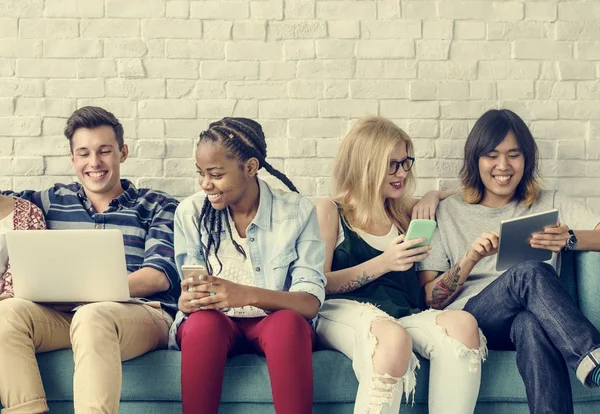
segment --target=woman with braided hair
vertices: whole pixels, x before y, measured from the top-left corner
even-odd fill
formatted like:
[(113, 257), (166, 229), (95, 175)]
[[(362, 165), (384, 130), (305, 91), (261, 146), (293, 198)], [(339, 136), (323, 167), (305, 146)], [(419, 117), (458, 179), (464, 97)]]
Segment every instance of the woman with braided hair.
[[(171, 347), (182, 351), (181, 387), (184, 413), (218, 413), (227, 356), (244, 352), (254, 352), (266, 355), (276, 413), (311, 413), (313, 392), (312, 369), (312, 352), (315, 336), (311, 321), (315, 318), (325, 296), (323, 267), (325, 259), (324, 247), (314, 206), (307, 198), (300, 196), (291, 181), (267, 162), (266, 141), (260, 124), (247, 118), (226, 118), (210, 124), (208, 130), (201, 133), (196, 152), (196, 165), (202, 192), (189, 197), (180, 204), (175, 215), (175, 258), (181, 278), (182, 291), (178, 304), (180, 312), (172, 329)], [(256, 175), (262, 167), (285, 184), (292, 192), (273, 189)], [(208, 275), (183, 276), (183, 265), (203, 265)]]

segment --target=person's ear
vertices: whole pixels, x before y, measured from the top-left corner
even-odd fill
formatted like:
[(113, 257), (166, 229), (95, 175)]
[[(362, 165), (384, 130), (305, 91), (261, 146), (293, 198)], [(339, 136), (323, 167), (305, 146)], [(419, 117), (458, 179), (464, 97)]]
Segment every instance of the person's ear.
[(246, 161), (244, 169), (247, 176), (252, 177), (253, 177), (257, 174), (260, 164), (257, 158), (253, 157)]
[(124, 144), (121, 150), (119, 151), (121, 152), (120, 163), (122, 163), (127, 159), (129, 151), (128, 148), (127, 144)]

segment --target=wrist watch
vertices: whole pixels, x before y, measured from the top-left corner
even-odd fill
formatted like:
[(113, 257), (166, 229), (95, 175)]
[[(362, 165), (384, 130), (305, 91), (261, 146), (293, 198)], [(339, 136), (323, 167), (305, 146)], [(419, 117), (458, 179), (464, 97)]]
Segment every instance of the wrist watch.
[(570, 235), (566, 242), (564, 249), (566, 251), (572, 251), (576, 249), (576, 246), (578, 241), (576, 236), (573, 230), (568, 231)]

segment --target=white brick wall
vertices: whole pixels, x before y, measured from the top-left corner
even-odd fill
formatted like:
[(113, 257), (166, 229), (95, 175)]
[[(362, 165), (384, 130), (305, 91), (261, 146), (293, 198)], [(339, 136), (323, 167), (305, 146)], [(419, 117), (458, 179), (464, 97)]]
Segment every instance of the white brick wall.
[(0, 0), (0, 188), (42, 188), (56, 181), (71, 180), (67, 142), (61, 135), (66, 117), (77, 107), (92, 104), (104, 106), (122, 119), (132, 154), (122, 171), (140, 185), (149, 185), (184, 197), (196, 189), (193, 159), (194, 140), (210, 121), (232, 115), (258, 118), (266, 131), (272, 164), (286, 172), (304, 193), (324, 195), (329, 191), (331, 162), (343, 134), (358, 117), (375, 114), (392, 118), (414, 138), (418, 160), (419, 191), (455, 186), (465, 137), (476, 118), (489, 108), (508, 107), (525, 118), (538, 140), (547, 187), (566, 191), (600, 211), (600, 1), (298, 0)]

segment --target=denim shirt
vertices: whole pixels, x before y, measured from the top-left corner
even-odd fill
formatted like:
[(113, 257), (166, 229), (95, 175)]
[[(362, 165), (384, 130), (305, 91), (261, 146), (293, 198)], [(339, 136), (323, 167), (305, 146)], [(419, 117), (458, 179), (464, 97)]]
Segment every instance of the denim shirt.
[[(265, 182), (258, 179), (260, 192), (258, 209), (254, 218), (247, 228), (246, 233), (248, 244), (248, 257), (251, 261), (254, 275), (255, 286), (273, 290), (311, 293), (322, 304), (325, 298), (325, 288), (326, 280), (324, 274), (325, 248), (321, 236), (315, 207), (309, 199), (296, 193), (273, 189)], [(201, 191), (185, 199), (177, 208), (174, 221), (174, 238), (176, 266), (180, 277), (183, 281), (182, 265), (206, 264), (201, 247), (198, 229), (200, 213), (206, 197)], [(179, 349), (176, 340), (177, 329), (186, 317), (180, 310), (170, 331), (169, 349)], [(207, 245), (207, 234), (202, 234), (202, 242)], [(225, 230), (220, 233), (221, 238), (229, 237)]]

